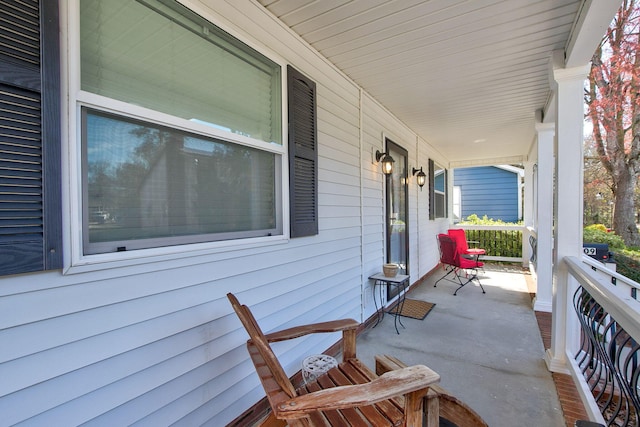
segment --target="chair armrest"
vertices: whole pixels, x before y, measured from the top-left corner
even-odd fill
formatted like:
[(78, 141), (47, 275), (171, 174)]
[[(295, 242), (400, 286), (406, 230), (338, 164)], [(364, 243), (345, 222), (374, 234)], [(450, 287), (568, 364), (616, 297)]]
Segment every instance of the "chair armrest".
[(300, 418), (311, 412), (333, 410), (370, 405), (384, 400), (418, 391), (422, 392), (420, 397), (427, 393), (430, 385), (439, 382), (440, 376), (435, 372), (423, 365), (417, 365), (388, 372), (368, 383), (362, 384), (335, 387), (321, 390), (303, 395), (281, 402), (276, 409), (276, 417), (280, 419), (291, 419)]
[(267, 334), (265, 336), (268, 342), (277, 342), (300, 337), (310, 334), (317, 333), (327, 333), (358, 329), (360, 323), (353, 319), (341, 319), (343, 320), (338, 320), (311, 324), (298, 326)]

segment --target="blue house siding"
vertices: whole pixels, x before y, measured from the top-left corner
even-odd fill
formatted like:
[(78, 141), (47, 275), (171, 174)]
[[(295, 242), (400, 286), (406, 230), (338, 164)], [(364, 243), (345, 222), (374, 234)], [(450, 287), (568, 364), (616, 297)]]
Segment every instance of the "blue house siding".
[(460, 201), (461, 218), (465, 218), (472, 214), (476, 214), (481, 217), (485, 215), (490, 218), (511, 222), (519, 221), (519, 174), (502, 168), (491, 166), (484, 167), (462, 168), (454, 170), (454, 186), (460, 187), (461, 196)]

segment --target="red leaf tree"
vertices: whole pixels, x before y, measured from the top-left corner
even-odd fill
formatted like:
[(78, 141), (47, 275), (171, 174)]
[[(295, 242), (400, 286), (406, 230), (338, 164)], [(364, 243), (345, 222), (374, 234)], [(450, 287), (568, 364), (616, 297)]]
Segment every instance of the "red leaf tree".
[(640, 0), (625, 0), (597, 50), (593, 56), (589, 79), (589, 86), (586, 90), (587, 115), (593, 125), (593, 138), (597, 154), (604, 168), (611, 177), (614, 201), (613, 227), (615, 232), (623, 238), (627, 246), (640, 246), (640, 237), (635, 219), (635, 192), (640, 168)]

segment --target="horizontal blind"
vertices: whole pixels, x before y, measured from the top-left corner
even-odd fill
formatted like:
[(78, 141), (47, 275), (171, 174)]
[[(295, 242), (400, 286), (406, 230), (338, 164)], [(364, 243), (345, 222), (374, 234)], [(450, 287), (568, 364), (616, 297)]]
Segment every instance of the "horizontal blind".
[(195, 119), (232, 132), (268, 142), (281, 143), (280, 82), (280, 66), (235, 40), (216, 27), (178, 5), (170, 7), (159, 1), (134, 2), (126, 0), (81, 0), (81, 89), (187, 119)]

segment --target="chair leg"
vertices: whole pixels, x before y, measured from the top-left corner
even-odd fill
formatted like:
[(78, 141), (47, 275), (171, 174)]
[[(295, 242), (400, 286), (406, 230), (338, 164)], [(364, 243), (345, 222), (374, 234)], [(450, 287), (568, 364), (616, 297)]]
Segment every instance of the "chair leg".
[(454, 273), (454, 275), (458, 275), (456, 273), (457, 269), (456, 267), (449, 265), (443, 265), (445, 269), (446, 273), (446, 274), (439, 279), (434, 283), (434, 287), (438, 286), (437, 285), (437, 283), (446, 278), (452, 273)]
[(471, 277), (465, 277), (466, 281), (463, 282), (460, 274), (456, 274), (456, 276), (460, 285), (459, 286), (455, 291), (453, 295), (456, 296), (458, 291), (469, 283), (474, 281), (474, 279), (478, 283), (482, 290), (482, 293), (485, 294), (486, 292), (479, 279), (477, 275), (477, 270), (473, 268)]

